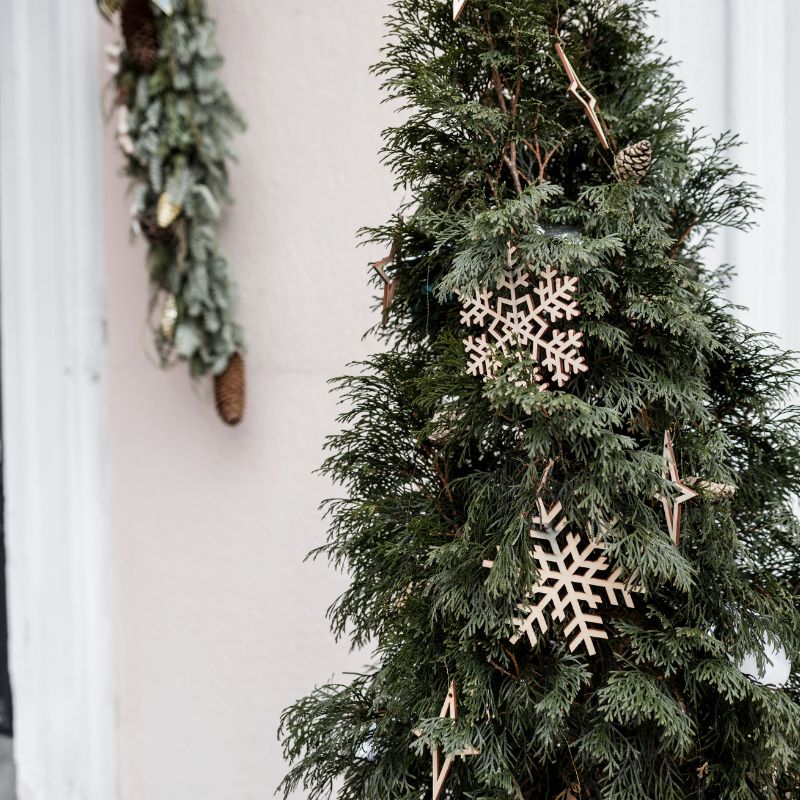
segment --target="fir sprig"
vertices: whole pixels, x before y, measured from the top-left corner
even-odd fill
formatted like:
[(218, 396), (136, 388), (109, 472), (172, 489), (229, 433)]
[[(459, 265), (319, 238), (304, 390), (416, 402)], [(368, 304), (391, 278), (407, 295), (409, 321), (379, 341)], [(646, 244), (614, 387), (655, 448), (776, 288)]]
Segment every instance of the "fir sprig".
[[(192, 376), (222, 373), (234, 354), (244, 349), (244, 333), (235, 318), (235, 287), (230, 266), (218, 242), (218, 230), (223, 204), (230, 202), (228, 164), (235, 157), (231, 142), (234, 134), (244, 129), (243, 115), (234, 104), (218, 73), (223, 61), (214, 41), (215, 27), (203, 0), (173, 0), (171, 16), (153, 9), (158, 49), (155, 70), (144, 71), (123, 52), (115, 83), (120, 102), (128, 108), (127, 125), (131, 144), (126, 153), (125, 170), (132, 182), (134, 227), (149, 233), (148, 265), (153, 307), (167, 296), (174, 296), (177, 315), (173, 332), (154, 331), (157, 350), (164, 365), (176, 356), (188, 362)], [(179, 212), (177, 218), (161, 231), (155, 222), (159, 198), (166, 197)], [(142, 223), (151, 219), (150, 230)]]

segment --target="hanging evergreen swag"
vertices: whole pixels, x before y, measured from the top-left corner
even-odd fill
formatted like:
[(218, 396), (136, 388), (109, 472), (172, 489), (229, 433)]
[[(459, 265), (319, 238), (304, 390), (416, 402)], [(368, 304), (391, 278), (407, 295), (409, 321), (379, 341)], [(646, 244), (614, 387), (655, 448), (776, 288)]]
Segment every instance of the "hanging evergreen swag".
[(229, 372), (232, 363), (240, 380), (227, 382), (227, 407), (238, 411), (222, 416), (231, 425), (241, 420), (244, 406), (244, 335), (233, 314), (235, 289), (228, 262), (218, 245), (217, 230), (222, 204), (229, 200), (227, 162), (232, 158), (231, 135), (244, 129), (244, 121), (217, 74), (222, 61), (214, 42), (214, 24), (208, 15), (205, 0), (97, 0), (102, 14), (119, 25), (124, 46), (112, 53), (118, 124), (117, 139), (126, 158), (126, 172), (134, 182), (133, 228), (149, 242), (148, 265), (152, 292), (151, 307), (156, 348), (163, 367), (177, 360), (188, 361), (192, 377), (211, 373), (217, 381)]

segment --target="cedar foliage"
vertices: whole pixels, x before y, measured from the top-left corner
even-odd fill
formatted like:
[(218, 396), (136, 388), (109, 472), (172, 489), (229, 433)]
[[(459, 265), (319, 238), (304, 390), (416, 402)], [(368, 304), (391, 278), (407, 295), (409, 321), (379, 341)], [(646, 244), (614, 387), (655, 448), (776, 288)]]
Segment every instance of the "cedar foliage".
[[(454, 761), (444, 796), (474, 800), (548, 800), (561, 796), (610, 800), (758, 799), (800, 796), (800, 713), (797, 666), (800, 662), (800, 530), (790, 502), (800, 487), (800, 410), (786, 405), (798, 369), (792, 357), (743, 325), (723, 296), (730, 272), (704, 262), (705, 249), (721, 226), (746, 229), (759, 199), (729, 158), (737, 139), (687, 129), (683, 88), (647, 31), (648, 3), (592, 0), (472, 0), (456, 25), (444, 0), (395, 0), (377, 76), (404, 111), (401, 123), (385, 132), (385, 158), (410, 200), (388, 224), (367, 231), (367, 238), (397, 249), (391, 276), (399, 281), (388, 327), (377, 332), (392, 346), (337, 382), (345, 406), (323, 470), (345, 488), (344, 497), (327, 503), (331, 534), (317, 553), (350, 573), (350, 586), (329, 610), (334, 633), (375, 649), (373, 666), (344, 685), (323, 685), (284, 712), (280, 733), (292, 768), (281, 786), (287, 795), (300, 786), (310, 800), (334, 794), (342, 800), (430, 798), (431, 752), (413, 728), (440, 742), (445, 753), (476, 745), (482, 755)], [(510, 239), (531, 265), (552, 265), (579, 278), (587, 371), (560, 391), (516, 386), (519, 366), (511, 363), (494, 383), (467, 376), (456, 292), (494, 282), (504, 266)], [(512, 648), (510, 617), (523, 589), (535, 577), (528, 532), (539, 494), (549, 504), (559, 499), (575, 531), (617, 516), (608, 546), (612, 560), (647, 589), (634, 608), (603, 608), (610, 638), (593, 658), (568, 650), (557, 622), (533, 649), (524, 638)], [(619, 181), (580, 108), (565, 92), (565, 75), (554, 53), (556, 29), (577, 72), (597, 98), (618, 148), (645, 138), (652, 142), (653, 166), (642, 182)], [(685, 505), (681, 549), (673, 548), (656, 494), (671, 489), (661, 478), (663, 430), (672, 429), (683, 474), (738, 486), (732, 499), (701, 498)], [(778, 690), (750, 680), (736, 667), (748, 653), (763, 653), (765, 642), (782, 646), (795, 664), (792, 688)], [(459, 722), (436, 719), (450, 679), (459, 682)], [(580, 229), (578, 238), (547, 235), (563, 224)], [(497, 559), (491, 575), (481, 566), (484, 558)]]

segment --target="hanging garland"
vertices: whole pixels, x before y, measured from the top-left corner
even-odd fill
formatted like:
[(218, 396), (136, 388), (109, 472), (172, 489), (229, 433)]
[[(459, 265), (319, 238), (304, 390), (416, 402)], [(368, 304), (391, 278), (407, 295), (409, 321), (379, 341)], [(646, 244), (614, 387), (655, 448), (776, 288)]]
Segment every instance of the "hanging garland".
[(126, 160), (125, 170), (134, 183), (133, 228), (149, 242), (147, 263), (151, 285), (151, 318), (157, 312), (158, 320), (153, 329), (156, 348), (162, 367), (184, 359), (193, 377), (213, 374), (217, 408), (224, 421), (233, 425), (243, 419), (245, 390), (242, 330), (233, 315), (235, 289), (228, 261), (218, 246), (217, 230), (223, 203), (229, 201), (227, 163), (233, 156), (230, 138), (246, 124), (217, 74), (222, 61), (214, 42), (214, 23), (208, 16), (205, 0), (97, 0), (99, 9), (121, 32), (122, 46), (110, 50), (117, 111), (117, 140)]

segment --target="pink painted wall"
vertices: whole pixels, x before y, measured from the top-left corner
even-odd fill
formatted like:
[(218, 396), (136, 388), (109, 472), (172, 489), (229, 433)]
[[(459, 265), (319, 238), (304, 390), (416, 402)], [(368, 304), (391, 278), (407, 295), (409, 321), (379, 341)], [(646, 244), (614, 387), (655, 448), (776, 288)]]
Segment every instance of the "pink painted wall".
[(228, 429), (216, 418), (208, 384), (192, 385), (183, 366), (164, 374), (152, 364), (146, 320), (147, 292), (143, 245), (128, 236), (128, 202), (109, 123), (106, 140), (106, 231), (112, 491), (122, 800), (260, 800), (271, 795), (284, 771), (275, 733), (281, 708), (339, 670), (361, 666), (367, 659), (331, 642), (324, 613), (344, 585), (323, 563), (302, 564), (305, 553), (323, 540), (325, 529), (316, 507), (332, 488), (312, 471), (321, 463), (323, 436), (334, 429), (335, 406), (325, 381), (376, 346), (360, 337), (373, 321), (371, 292), (366, 285), (367, 261), (385, 254), (355, 247), (360, 225), (382, 223), (395, 208), (390, 175), (378, 162), (379, 132), (391, 119), (367, 67), (378, 57), (386, 1), (351, 0), (341, 3), (308, 3), (297, 0), (210, 0), (219, 24), (219, 43), (227, 59), (224, 76), (251, 125), (238, 144), (241, 165), (232, 171), (236, 206), (228, 212), (221, 235), (241, 290), (240, 313), (249, 334), (247, 419), (239, 429)]

